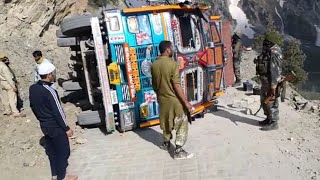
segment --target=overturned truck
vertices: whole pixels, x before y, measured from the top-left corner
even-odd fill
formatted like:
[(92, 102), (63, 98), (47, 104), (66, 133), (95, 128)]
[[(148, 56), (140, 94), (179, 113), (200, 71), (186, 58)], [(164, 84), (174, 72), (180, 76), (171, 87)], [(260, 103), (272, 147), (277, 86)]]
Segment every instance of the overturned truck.
[(161, 5), (125, 8), (121, 10), (117, 9), (104, 9), (99, 16), (87, 15), (68, 17), (63, 20), (57, 33), (57, 42), (59, 47), (70, 47), (72, 55), (69, 65), (72, 72), (68, 81), (62, 82), (62, 86), (65, 90), (65, 99), (78, 92), (83, 92), (83, 101), (76, 101), (83, 110), (78, 116), (78, 123), (82, 125), (105, 124), (107, 131), (112, 132), (117, 129), (121, 131), (127, 131), (139, 127), (145, 127), (159, 124), (159, 108), (156, 95), (152, 88), (150, 67), (159, 55), (158, 44), (164, 40), (170, 40), (174, 45), (174, 60), (179, 64), (181, 79), (181, 85), (187, 98), (196, 109), (195, 114), (202, 115), (207, 109), (216, 103), (216, 98), (223, 93), (225, 88), (224, 67), (225, 62), (224, 47), (222, 39), (222, 24), (219, 16), (205, 17), (202, 12), (209, 10), (207, 6), (195, 5), (165, 4)]

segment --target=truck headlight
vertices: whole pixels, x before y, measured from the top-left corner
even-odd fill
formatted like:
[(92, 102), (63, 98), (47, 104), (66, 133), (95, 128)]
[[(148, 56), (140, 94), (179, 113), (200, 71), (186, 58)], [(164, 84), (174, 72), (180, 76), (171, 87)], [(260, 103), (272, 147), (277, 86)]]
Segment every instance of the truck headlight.
[(125, 126), (129, 126), (133, 124), (134, 124), (134, 113), (131, 111), (123, 111), (122, 114), (122, 118), (124, 122)]

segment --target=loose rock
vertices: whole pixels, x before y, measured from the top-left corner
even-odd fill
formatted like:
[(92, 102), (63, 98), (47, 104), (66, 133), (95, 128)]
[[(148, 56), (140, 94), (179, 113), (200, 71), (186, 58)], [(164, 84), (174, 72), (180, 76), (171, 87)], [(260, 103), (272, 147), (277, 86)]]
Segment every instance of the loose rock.
[(32, 167), (36, 165), (36, 162), (35, 161), (32, 161), (28, 162), (24, 162), (23, 165), (25, 167)]
[(83, 138), (78, 138), (80, 137), (76, 138), (76, 143), (79, 144), (84, 144), (88, 142), (88, 140)]

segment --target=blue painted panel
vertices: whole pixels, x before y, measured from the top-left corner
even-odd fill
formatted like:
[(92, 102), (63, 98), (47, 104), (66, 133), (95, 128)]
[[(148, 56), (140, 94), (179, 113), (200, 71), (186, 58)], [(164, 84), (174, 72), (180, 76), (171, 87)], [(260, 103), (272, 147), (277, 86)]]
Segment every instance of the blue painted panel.
[(159, 14), (153, 15), (155, 14), (149, 14), (149, 17), (152, 31), (152, 35), (154, 44), (157, 44), (164, 40), (165, 37), (164, 36), (163, 27), (161, 19), (161, 15)]
[(129, 45), (130, 46), (136, 46), (136, 37), (135, 33), (130, 33), (129, 31), (130, 21), (137, 16), (122, 16), (122, 21), (124, 29), (125, 37), (126, 37), (126, 41)]

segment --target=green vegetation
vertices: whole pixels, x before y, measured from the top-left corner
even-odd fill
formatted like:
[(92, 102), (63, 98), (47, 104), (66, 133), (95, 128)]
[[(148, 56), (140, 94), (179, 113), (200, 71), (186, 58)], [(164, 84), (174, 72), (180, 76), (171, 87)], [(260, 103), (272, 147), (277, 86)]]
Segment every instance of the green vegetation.
[(283, 66), (285, 71), (294, 71), (295, 75), (296, 73), (296, 78), (294, 82), (291, 83), (295, 84), (299, 84), (302, 83), (306, 81), (308, 76), (307, 75), (306, 71), (303, 69), (304, 65), (304, 60), (305, 62), (306, 57), (305, 53), (302, 50), (300, 41), (296, 40), (292, 40), (287, 43), (284, 48), (284, 57)]
[(271, 15), (268, 15), (266, 25), (266, 32), (263, 34), (259, 34), (255, 37), (255, 41), (254, 42), (253, 47), (256, 51), (261, 52), (262, 48), (262, 43), (266, 36), (271, 36), (271, 38), (275, 40), (280, 47), (282, 47), (284, 41), (282, 36), (277, 30), (274, 24), (274, 23), (273, 19)]

